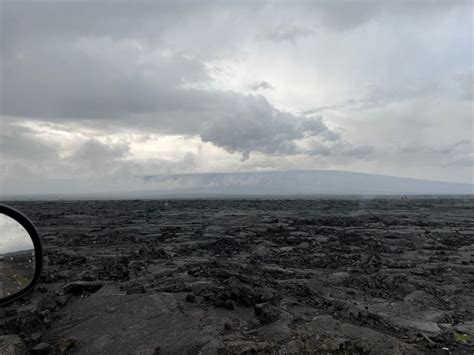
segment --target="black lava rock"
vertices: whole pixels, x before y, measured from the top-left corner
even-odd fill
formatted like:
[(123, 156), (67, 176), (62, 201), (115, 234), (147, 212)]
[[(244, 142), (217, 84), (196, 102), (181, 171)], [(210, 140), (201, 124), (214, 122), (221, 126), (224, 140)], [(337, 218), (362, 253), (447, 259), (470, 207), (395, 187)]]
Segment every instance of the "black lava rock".
[(229, 299), (225, 302), (225, 304), (224, 305), (226, 309), (233, 310), (235, 309), (235, 304), (233, 300)]
[(196, 298), (194, 294), (190, 294), (186, 295), (186, 302), (193, 303), (197, 302), (196, 301)]

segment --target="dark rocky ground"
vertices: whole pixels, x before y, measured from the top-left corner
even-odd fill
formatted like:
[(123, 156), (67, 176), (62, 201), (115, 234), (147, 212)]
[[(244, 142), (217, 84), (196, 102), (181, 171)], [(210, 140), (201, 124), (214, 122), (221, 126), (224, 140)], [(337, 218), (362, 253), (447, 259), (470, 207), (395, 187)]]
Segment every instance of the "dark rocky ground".
[(423, 198), (403, 200), (394, 198), (366, 200), (226, 200), (15, 202), (9, 203), (27, 214), (38, 227), (44, 243), (46, 263), (41, 282), (32, 296), (0, 311), (0, 353), (22, 354), (26, 351), (36, 354), (58, 353), (97, 354), (242, 354), (271, 353), (396, 354), (435, 353), (474, 354), (474, 199)]
[(2, 298), (15, 293), (23, 289), (29, 285), (35, 274), (34, 253), (34, 249), (29, 249), (31, 250), (4, 254), (0, 254), (0, 298)]

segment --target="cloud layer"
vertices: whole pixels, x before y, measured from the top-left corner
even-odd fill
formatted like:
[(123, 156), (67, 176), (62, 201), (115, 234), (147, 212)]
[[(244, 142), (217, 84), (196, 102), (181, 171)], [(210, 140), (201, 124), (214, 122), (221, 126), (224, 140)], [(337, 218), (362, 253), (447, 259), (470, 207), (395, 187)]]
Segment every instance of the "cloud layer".
[(8, 190), (7, 180), (35, 175), (70, 178), (81, 176), (113, 177), (123, 174), (331, 168), (464, 182), (472, 181), (473, 167), (472, 159), (473, 67), (472, 3), (468, 1), (381, 2), (365, 1), (276, 3), (263, 1), (235, 4), (225, 2), (97, 1), (7, 1), (1, 2), (0, 55), (1, 169), (5, 177), (3, 189)]

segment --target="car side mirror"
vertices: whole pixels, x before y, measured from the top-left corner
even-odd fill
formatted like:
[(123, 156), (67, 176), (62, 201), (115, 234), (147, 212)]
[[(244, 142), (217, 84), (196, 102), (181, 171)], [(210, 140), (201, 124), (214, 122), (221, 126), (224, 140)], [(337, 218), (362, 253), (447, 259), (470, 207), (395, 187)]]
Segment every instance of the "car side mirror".
[(20, 212), (6, 205), (0, 204), (0, 306), (8, 304), (32, 291), (37, 283), (39, 279), (42, 267), (42, 248), (40, 239), (36, 229), (30, 220)]

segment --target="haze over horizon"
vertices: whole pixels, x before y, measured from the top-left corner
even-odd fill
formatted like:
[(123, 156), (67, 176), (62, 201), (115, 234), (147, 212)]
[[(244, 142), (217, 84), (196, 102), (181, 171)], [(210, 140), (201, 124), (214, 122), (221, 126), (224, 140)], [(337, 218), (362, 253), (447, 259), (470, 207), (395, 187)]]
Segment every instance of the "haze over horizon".
[(261, 1), (232, 3), (220, 1), (193, 2), (189, 1), (20, 1), (0, 0), (0, 195), (24, 191), (40, 194), (60, 189), (83, 193), (101, 191), (116, 187), (123, 191), (140, 190), (148, 186), (136, 176), (300, 170), (339, 170), (470, 184), (474, 181), (473, 79), (474, 75), (473, 2), (467, 0), (371, 1)]
[[(297, 196), (358, 196), (443, 195), (470, 195), (474, 197), (474, 184), (452, 183), (354, 172), (327, 170), (294, 170), (288, 171), (244, 172), (222, 173), (174, 174), (135, 176), (126, 181), (94, 180), (79, 184), (75, 181), (58, 179), (50, 181), (32, 180), (27, 184), (16, 185), (12, 183), (12, 189), (0, 198), (5, 200), (28, 199), (97, 199), (185, 198), (242, 197), (262, 196), (274, 197)], [(42, 191), (39, 195), (36, 191)]]

